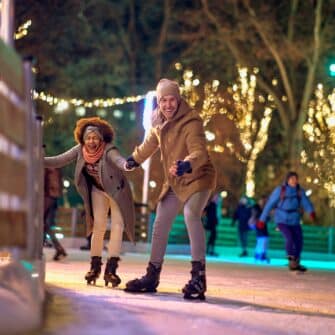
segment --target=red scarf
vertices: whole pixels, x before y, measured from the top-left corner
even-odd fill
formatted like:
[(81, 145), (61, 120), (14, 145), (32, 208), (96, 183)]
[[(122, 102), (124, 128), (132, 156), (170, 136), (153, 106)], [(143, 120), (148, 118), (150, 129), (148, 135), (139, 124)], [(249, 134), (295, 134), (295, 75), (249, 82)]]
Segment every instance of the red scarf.
[(83, 148), (82, 146), (82, 151), (84, 159), (86, 163), (93, 164), (97, 162), (102, 156), (104, 152), (106, 144), (107, 143), (103, 142), (102, 143), (94, 153), (89, 153), (84, 144)]

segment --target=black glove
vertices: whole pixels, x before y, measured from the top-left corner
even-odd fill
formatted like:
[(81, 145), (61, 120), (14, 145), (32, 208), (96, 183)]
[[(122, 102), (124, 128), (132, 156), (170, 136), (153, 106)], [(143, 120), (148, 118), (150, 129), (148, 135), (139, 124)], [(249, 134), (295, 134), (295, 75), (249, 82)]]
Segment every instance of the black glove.
[(176, 172), (177, 176), (181, 176), (185, 173), (191, 173), (192, 171), (191, 165), (189, 161), (183, 161), (179, 160), (178, 162), (177, 160), (177, 170)]
[(137, 163), (132, 156), (129, 156), (127, 159), (125, 166), (126, 169), (129, 170), (133, 170), (133, 169), (138, 167), (141, 165)]

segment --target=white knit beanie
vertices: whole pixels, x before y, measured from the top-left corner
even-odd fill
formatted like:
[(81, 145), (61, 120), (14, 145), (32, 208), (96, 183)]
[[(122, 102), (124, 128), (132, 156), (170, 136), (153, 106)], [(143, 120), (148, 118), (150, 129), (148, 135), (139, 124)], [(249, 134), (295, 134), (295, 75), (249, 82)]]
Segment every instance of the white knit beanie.
[(173, 95), (179, 102), (181, 99), (181, 97), (178, 83), (174, 81), (164, 78), (158, 82), (156, 89), (157, 102), (159, 102), (163, 96), (169, 95)]
[(101, 140), (103, 140), (103, 136), (99, 128), (100, 127), (89, 125), (85, 128), (85, 130), (83, 135), (83, 139), (85, 140), (90, 132), (94, 132)]

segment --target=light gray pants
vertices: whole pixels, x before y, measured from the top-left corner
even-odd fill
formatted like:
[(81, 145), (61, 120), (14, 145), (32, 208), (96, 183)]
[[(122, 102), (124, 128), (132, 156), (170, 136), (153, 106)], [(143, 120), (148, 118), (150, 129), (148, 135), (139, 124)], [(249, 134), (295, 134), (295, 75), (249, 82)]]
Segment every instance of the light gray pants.
[[(162, 200), (158, 204), (153, 230), (150, 262), (157, 266), (157, 267), (162, 265), (167, 245), (169, 233), (173, 222), (179, 211), (182, 205), (182, 203), (177, 197), (170, 187), (168, 192)], [(206, 238), (204, 229), (201, 221), (201, 217), (203, 210), (206, 205), (212, 190), (207, 190), (193, 194), (184, 204), (184, 216), (190, 241), (192, 261), (198, 261), (205, 262), (206, 246)]]
[(110, 238), (108, 244), (108, 257), (119, 257), (121, 250), (124, 226), (123, 218), (118, 205), (109, 195), (93, 186), (92, 191), (92, 205), (94, 218), (94, 222), (91, 246), (91, 256), (101, 256), (103, 248), (104, 238), (107, 226), (108, 212), (110, 208), (111, 214), (111, 219)]

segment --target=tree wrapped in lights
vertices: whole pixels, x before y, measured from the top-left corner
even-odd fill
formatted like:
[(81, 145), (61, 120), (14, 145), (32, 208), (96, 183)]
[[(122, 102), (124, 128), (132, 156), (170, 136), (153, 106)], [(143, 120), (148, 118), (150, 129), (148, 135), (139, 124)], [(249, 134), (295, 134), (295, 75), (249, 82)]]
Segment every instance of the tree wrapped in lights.
[(326, 191), (329, 201), (330, 207), (335, 208), (335, 171), (333, 167), (335, 159), (335, 89), (327, 96), (325, 95), (323, 85), (319, 84), (315, 92), (315, 99), (311, 100), (308, 111), (308, 118), (306, 122), (303, 126), (303, 130), (306, 140), (305, 149), (302, 151), (301, 158), (302, 163), (312, 170), (314, 176), (306, 178), (308, 182), (321, 186)]
[[(255, 184), (254, 177), (256, 160), (259, 154), (264, 148), (267, 142), (269, 125), (272, 117), (273, 103), (270, 95), (266, 98), (261, 95), (256, 96), (256, 89), (257, 79), (256, 74), (259, 70), (255, 69), (251, 74), (247, 68), (238, 67), (238, 77), (236, 83), (226, 89), (221, 87), (219, 80), (214, 80), (210, 83), (205, 83), (203, 89), (203, 100), (195, 87), (199, 85), (199, 80), (193, 79), (193, 75), (192, 71), (185, 71), (183, 75), (184, 83), (182, 87), (184, 95), (191, 105), (194, 106), (201, 100), (202, 104), (199, 108), (201, 111), (200, 115), (204, 122), (205, 129), (207, 135), (209, 133), (207, 129), (210, 121), (215, 115), (221, 114), (226, 116), (229, 120), (233, 121), (239, 132), (240, 141), (242, 145), (242, 150), (239, 149), (235, 143), (228, 141), (224, 143), (210, 146), (210, 149), (217, 152), (223, 152), (226, 148), (232, 154), (234, 154), (238, 160), (246, 165), (246, 194), (251, 197), (255, 195)], [(262, 109), (263, 113), (259, 113), (260, 109)]]

